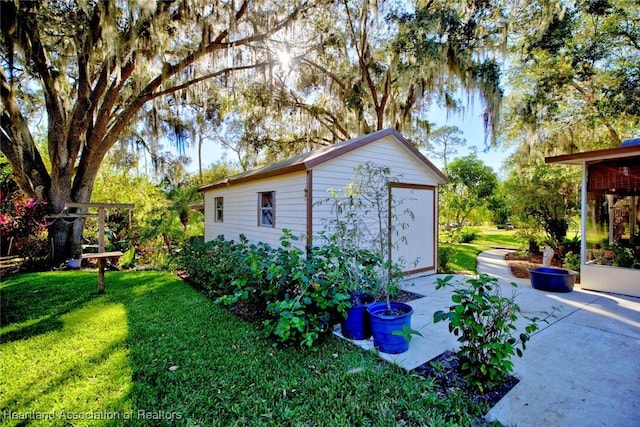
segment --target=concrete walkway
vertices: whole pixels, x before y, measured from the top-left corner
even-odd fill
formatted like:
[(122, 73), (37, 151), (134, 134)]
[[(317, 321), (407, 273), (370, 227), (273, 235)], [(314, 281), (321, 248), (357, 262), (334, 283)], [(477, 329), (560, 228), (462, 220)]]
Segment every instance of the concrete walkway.
[[(486, 418), (510, 426), (640, 426), (640, 298), (586, 291), (576, 288), (572, 293), (551, 293), (532, 289), (528, 280), (518, 280), (512, 276), (504, 258), (504, 250), (490, 250), (478, 256), (478, 271), (498, 278), (504, 295), (510, 295), (513, 289), (508, 283), (517, 282), (516, 299), (525, 315), (533, 316), (556, 309), (556, 315), (532, 337), (522, 358), (513, 357), (514, 373), (521, 381), (487, 413)], [(436, 279), (444, 275), (433, 275), (407, 279), (407, 289), (425, 296), (410, 303), (414, 309), (412, 327), (424, 335), (414, 337), (407, 352), (397, 355), (379, 354), (385, 359), (411, 370), (447, 350), (458, 348), (455, 337), (448, 332), (446, 323), (433, 324), (433, 313), (451, 306), (450, 289), (435, 290)], [(373, 349), (372, 340), (352, 341), (365, 349)], [(525, 322), (520, 320), (517, 324), (519, 330), (524, 328)], [(466, 276), (456, 276), (457, 280), (464, 281)], [(340, 335), (339, 327), (335, 334)]]

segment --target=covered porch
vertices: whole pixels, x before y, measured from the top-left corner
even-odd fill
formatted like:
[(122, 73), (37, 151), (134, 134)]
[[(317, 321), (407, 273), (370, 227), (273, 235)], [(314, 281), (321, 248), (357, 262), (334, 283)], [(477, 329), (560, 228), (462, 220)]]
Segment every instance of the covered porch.
[(636, 296), (640, 296), (640, 138), (635, 139), (624, 141), (622, 145), (616, 148), (569, 154), (546, 158), (546, 162), (582, 166), (581, 253), (581, 288)]

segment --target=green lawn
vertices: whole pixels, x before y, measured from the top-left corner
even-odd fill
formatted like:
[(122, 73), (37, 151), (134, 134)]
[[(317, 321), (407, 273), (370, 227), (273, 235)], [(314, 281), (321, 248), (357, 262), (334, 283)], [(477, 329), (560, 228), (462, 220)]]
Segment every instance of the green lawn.
[[(471, 243), (458, 244), (443, 243), (455, 249), (448, 264), (448, 268), (452, 272), (470, 274), (476, 274), (477, 266), (477, 255), (481, 252), (493, 248), (513, 248), (514, 250), (522, 247), (522, 242), (518, 241), (515, 236), (515, 230), (500, 230), (494, 227), (472, 227), (478, 232), (478, 238)], [(450, 237), (446, 232), (442, 232), (440, 236), (440, 245), (441, 243), (450, 241)]]
[(488, 248), (485, 247), (471, 244), (451, 244), (450, 246), (454, 248), (454, 252), (450, 259), (449, 263), (447, 265), (450, 272), (466, 274), (476, 274), (477, 266), (477, 255)]
[(516, 249), (523, 246), (523, 242), (517, 240), (515, 236), (516, 230), (501, 230), (494, 227), (478, 227), (478, 231), (479, 235), (478, 239), (474, 240), (473, 244), (492, 247), (495, 248), (512, 248)]
[(139, 425), (320, 425), (467, 425), (484, 411), (459, 395), (441, 397), (432, 391), (430, 381), (384, 362), (376, 356), (335, 338), (328, 339), (318, 349), (274, 348), (253, 325), (234, 316), (170, 274), (162, 272), (108, 272), (106, 276), (107, 295), (95, 295), (97, 273), (82, 271), (25, 274), (4, 279), (0, 285), (2, 296), (0, 363), (0, 406), (3, 411), (3, 425), (25, 425), (23, 421), (11, 417), (42, 417), (51, 419), (33, 422), (37, 425)]

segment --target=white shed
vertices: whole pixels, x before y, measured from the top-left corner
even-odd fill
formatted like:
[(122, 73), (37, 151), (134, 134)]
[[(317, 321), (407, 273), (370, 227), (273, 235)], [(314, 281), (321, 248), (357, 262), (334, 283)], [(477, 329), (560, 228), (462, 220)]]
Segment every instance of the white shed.
[(401, 180), (392, 184), (392, 196), (406, 201), (403, 209), (410, 208), (415, 217), (406, 233), (407, 241), (399, 242), (393, 255), (394, 259), (418, 260), (417, 264), (411, 266), (407, 274), (435, 272), (437, 268), (438, 185), (448, 182), (443, 173), (437, 168), (395, 129), (385, 129), (327, 147), (298, 155), (282, 161), (236, 175), (222, 181), (203, 186), (199, 190), (204, 193), (205, 216), (205, 242), (222, 235), (229, 239), (237, 239), (242, 233), (251, 241), (261, 241), (278, 247), (282, 229), (290, 229), (296, 236), (305, 236), (301, 244), (312, 244), (312, 239), (324, 226), (323, 218), (330, 213), (329, 207), (318, 203), (328, 197), (330, 188), (339, 189), (352, 181), (355, 167), (367, 162), (391, 168), (392, 174)]

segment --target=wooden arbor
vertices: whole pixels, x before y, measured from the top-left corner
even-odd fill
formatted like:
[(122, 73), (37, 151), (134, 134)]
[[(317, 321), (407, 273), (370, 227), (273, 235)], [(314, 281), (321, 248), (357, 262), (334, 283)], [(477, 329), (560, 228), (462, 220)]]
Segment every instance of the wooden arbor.
[[(80, 203), (70, 202), (65, 204), (65, 209), (71, 208), (84, 209), (98, 209), (98, 253), (92, 253), (82, 254), (81, 259), (90, 259), (95, 258), (98, 262), (98, 293), (102, 295), (105, 291), (104, 274), (107, 259), (113, 257), (118, 258), (124, 254), (120, 251), (105, 252), (105, 228), (106, 210), (110, 209), (127, 209), (132, 210), (135, 204), (89, 203)], [(77, 218), (84, 218), (90, 214), (85, 213), (76, 215)]]

